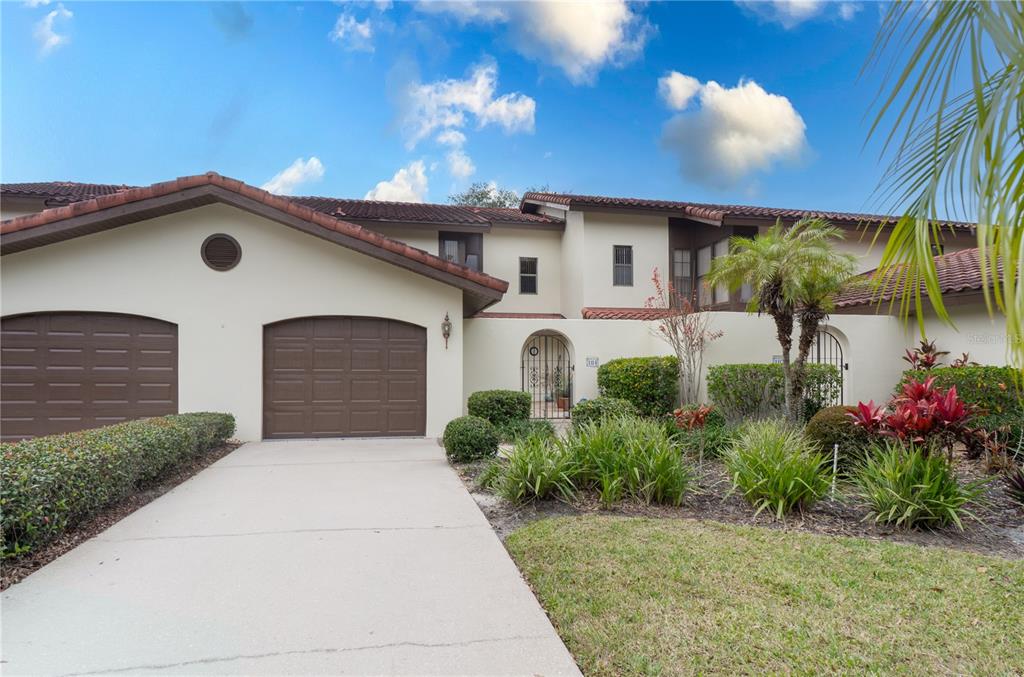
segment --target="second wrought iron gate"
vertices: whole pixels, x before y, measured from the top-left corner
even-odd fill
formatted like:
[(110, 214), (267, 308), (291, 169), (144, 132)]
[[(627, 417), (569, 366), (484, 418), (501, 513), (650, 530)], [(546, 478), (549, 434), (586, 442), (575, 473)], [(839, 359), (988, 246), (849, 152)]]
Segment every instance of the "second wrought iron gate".
[(559, 335), (544, 334), (531, 336), (523, 348), (521, 365), (522, 375), (522, 389), (532, 395), (532, 418), (568, 418), (573, 401), (573, 376), (574, 370), (569, 347), (565, 339)]
[(820, 329), (817, 334), (809, 356), (809, 362), (820, 364), (830, 364), (836, 367), (838, 371), (838, 384), (833, 387), (824, 387), (821, 392), (807, 394), (817, 398), (818, 402), (824, 406), (834, 406), (843, 404), (844, 397), (845, 373), (848, 369), (848, 364), (845, 362), (841, 343), (837, 337), (825, 329)]

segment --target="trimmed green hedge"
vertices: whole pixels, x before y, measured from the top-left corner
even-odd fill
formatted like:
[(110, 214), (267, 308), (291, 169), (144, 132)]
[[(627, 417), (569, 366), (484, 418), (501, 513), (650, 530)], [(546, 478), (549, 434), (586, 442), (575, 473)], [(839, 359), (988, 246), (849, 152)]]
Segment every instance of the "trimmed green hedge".
[(501, 426), (510, 422), (529, 419), (531, 411), (531, 395), (527, 392), (508, 390), (488, 390), (475, 392), (469, 396), (467, 406), (469, 415), (485, 419), (497, 426)]
[(675, 407), (678, 397), (678, 359), (672, 355), (668, 357), (646, 357), (624, 358), (612, 360), (599, 367), (597, 378), (599, 389), (602, 396), (627, 400), (633, 404), (641, 416), (660, 416), (670, 413)]
[(443, 433), (442, 442), (449, 460), (461, 462), (496, 456), (500, 439), (499, 430), (486, 419), (471, 415), (457, 418), (448, 423)]
[[(731, 422), (749, 418), (761, 418), (776, 417), (784, 414), (784, 378), (781, 364), (750, 363), (746, 364), (722, 364), (709, 367), (707, 378), (707, 391), (710, 400), (721, 409), (723, 415)], [(841, 384), (839, 371), (834, 365), (816, 364), (807, 364), (804, 408), (805, 420), (817, 413), (832, 397), (839, 394)]]
[(899, 392), (904, 384), (912, 378), (920, 382), (934, 376), (936, 386), (946, 390), (955, 385), (960, 398), (967, 403), (975, 405), (983, 409), (986, 415), (999, 416), (1018, 413), (1024, 416), (1024, 407), (1015, 380), (1015, 371), (1012, 367), (984, 366), (969, 366), (967, 367), (946, 367), (929, 370), (909, 370), (904, 372), (895, 390)]
[(610, 418), (618, 418), (624, 416), (637, 416), (638, 412), (635, 406), (627, 400), (609, 397), (599, 397), (589, 400), (584, 400), (575, 405), (571, 411), (571, 419), (574, 427), (580, 427), (590, 423), (599, 423)]
[(221, 444), (233, 434), (235, 427), (234, 416), (218, 413), (190, 413), (135, 421), (68, 434), (49, 436), (0, 445), (0, 524), (2, 528), (2, 550), (5, 555), (22, 553), (46, 542), (110, 504), (128, 496), (173, 468)]

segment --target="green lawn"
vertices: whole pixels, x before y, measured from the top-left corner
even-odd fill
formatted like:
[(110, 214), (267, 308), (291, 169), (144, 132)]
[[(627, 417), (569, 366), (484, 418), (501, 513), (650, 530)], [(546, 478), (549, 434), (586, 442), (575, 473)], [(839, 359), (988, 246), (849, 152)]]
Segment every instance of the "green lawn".
[(728, 673), (793, 673), (1024, 674), (1024, 563), (961, 552), (705, 522), (588, 516), (537, 521), (511, 535), (506, 544), (586, 675)]

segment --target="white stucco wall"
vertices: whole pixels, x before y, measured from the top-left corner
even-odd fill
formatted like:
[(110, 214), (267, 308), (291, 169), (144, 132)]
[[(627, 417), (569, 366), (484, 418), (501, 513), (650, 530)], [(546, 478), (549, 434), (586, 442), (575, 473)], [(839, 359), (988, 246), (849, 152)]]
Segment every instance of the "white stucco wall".
[(584, 218), (582, 212), (570, 211), (565, 214), (565, 229), (563, 233), (561, 249), (561, 300), (560, 309), (552, 312), (559, 312), (567, 318), (580, 318), (584, 300), (584, 274), (585, 262), (584, 235)]
[[(924, 314), (925, 335), (930, 340), (934, 340), (938, 348), (949, 352), (946, 362), (958, 357), (964, 352), (969, 353), (971, 360), (986, 365), (1004, 366), (1011, 363), (1006, 334), (1006, 318), (997, 308), (991, 316), (985, 305), (983, 296), (979, 294), (959, 303), (950, 298), (947, 306), (953, 325), (939, 319), (931, 309), (927, 309)], [(903, 326), (908, 347), (916, 345), (922, 335), (916, 318), (912, 317)]]
[[(488, 308), (489, 312), (505, 312), (558, 313), (561, 301), (562, 259), (561, 255), (562, 231), (500, 227), (494, 228), (483, 236), (483, 267), (485, 273), (509, 282), (509, 288), (502, 301)], [(519, 257), (534, 257), (538, 259), (537, 294), (519, 294)]]
[[(668, 218), (624, 213), (585, 212), (584, 216), (583, 251), (583, 307), (642, 307), (646, 299), (653, 294), (651, 278), (655, 266), (664, 274), (669, 255)], [(633, 286), (613, 286), (613, 245), (629, 245), (633, 247)]]
[[(463, 355), (462, 292), (455, 288), (225, 205), (212, 205), (2, 257), (0, 272), (0, 306), (4, 315), (43, 311), (97, 311), (145, 315), (176, 323), (179, 331), (179, 411), (211, 410), (232, 412), (237, 418), (237, 436), (246, 441), (262, 436), (262, 355), (263, 325), (284, 319), (320, 315), (359, 315), (392, 318), (427, 327), (427, 435), (437, 435), (462, 408)], [(206, 236), (218, 232), (230, 234), (242, 245), (240, 264), (229, 272), (214, 272), (203, 263), (199, 249)], [(455, 327), (446, 350), (439, 328), (446, 312)]]

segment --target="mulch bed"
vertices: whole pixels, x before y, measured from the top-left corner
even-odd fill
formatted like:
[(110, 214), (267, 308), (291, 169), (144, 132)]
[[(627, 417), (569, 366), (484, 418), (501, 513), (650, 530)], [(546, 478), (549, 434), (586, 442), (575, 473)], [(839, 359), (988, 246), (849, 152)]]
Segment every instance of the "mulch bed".
[(229, 442), (193, 459), (186, 465), (176, 467), (151, 484), (140, 488), (136, 493), (109, 506), (97, 514), (63, 533), (60, 537), (25, 554), (4, 559), (0, 568), (0, 590), (6, 589), (87, 540), (100, 533), (145, 505), (187, 480), (240, 446), (239, 442)]
[[(865, 516), (868, 511), (853, 498), (842, 496), (840, 485), (836, 500), (823, 500), (803, 514), (790, 515), (780, 522), (765, 512), (755, 517), (753, 508), (737, 493), (730, 494), (730, 479), (721, 462), (709, 460), (699, 470), (693, 487), (680, 507), (645, 505), (633, 502), (623, 502), (610, 509), (603, 508), (595, 496), (584, 496), (570, 503), (559, 501), (543, 501), (517, 506), (478, 488), (474, 479), (484, 466), (478, 463), (455, 466), (456, 470), (501, 539), (533, 520), (566, 515), (603, 514), (673, 519), (696, 519), (837, 536), (846, 536), (963, 550), (1015, 559), (1024, 559), (1024, 507), (1007, 495), (999, 478), (992, 475), (984, 503), (973, 510), (981, 521), (965, 520), (963, 532), (952, 528), (937, 530), (911, 530), (876, 524)], [(958, 473), (965, 479), (982, 477), (977, 461), (960, 460), (957, 465)]]

